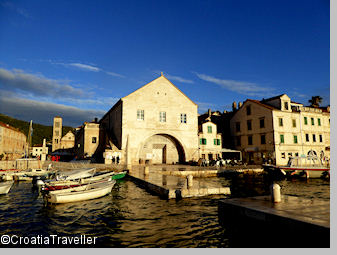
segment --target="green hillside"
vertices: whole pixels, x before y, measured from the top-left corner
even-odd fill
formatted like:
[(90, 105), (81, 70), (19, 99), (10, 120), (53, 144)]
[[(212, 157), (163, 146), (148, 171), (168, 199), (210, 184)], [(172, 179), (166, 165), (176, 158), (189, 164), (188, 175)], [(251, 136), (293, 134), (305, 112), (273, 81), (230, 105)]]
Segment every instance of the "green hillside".
[[(45, 137), (47, 142), (51, 142), (52, 140), (52, 126), (47, 126), (35, 123), (34, 124), (34, 119), (33, 122), (33, 128), (32, 145), (42, 144)], [(22, 132), (28, 137), (28, 132), (30, 123), (25, 121), (20, 120), (1, 114), (0, 115), (0, 121), (11, 126), (15, 128), (17, 128)], [(62, 131), (63, 135), (65, 135), (69, 130), (73, 131), (76, 130), (72, 127), (67, 126), (63, 126)]]

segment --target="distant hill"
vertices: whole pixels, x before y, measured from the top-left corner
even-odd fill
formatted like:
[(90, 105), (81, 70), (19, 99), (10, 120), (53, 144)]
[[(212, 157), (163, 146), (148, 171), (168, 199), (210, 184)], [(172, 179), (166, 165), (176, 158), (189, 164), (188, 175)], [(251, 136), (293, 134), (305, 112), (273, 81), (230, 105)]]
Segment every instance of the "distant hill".
[[(44, 143), (42, 142), (45, 137), (47, 142), (51, 142), (52, 140), (52, 135), (53, 127), (51, 126), (47, 126), (35, 123), (34, 124), (34, 119), (33, 122), (33, 127), (32, 146), (40, 144)], [(29, 122), (20, 120), (1, 114), (0, 115), (0, 121), (13, 127), (17, 128), (27, 136), (28, 139)], [(68, 131), (72, 131), (76, 130), (72, 127), (67, 126), (63, 126), (62, 131), (62, 136), (64, 136)]]

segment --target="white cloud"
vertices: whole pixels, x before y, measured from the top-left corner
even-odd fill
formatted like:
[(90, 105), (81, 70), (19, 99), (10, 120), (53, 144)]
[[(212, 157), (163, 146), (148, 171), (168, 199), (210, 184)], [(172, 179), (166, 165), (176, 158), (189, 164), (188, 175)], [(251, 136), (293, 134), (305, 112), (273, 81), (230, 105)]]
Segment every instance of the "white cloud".
[(242, 94), (252, 96), (261, 96), (261, 92), (265, 96), (269, 96), (273, 94), (273, 88), (265, 87), (260, 86), (255, 83), (249, 82), (230, 80), (221, 79), (210, 76), (205, 74), (201, 74), (196, 72), (193, 72), (197, 77), (205, 81), (213, 83), (225, 89), (236, 92)]
[(97, 67), (85, 64), (77, 63), (72, 63), (68, 64), (64, 64), (66, 65), (78, 68), (82, 70), (89, 71), (97, 72), (101, 71), (101, 69)]
[(117, 73), (106, 71), (105, 72), (105, 73), (111, 76), (123, 78), (124, 78), (126, 77), (122, 75)]
[(42, 76), (26, 73), (22, 70), (14, 69), (11, 71), (1, 68), (0, 69), (0, 88), (8, 91), (25, 92), (37, 96), (44, 96), (56, 98), (81, 97), (88, 96), (88, 93), (83, 90), (74, 87), (68, 84), (61, 84), (60, 81), (55, 80), (46, 78)]

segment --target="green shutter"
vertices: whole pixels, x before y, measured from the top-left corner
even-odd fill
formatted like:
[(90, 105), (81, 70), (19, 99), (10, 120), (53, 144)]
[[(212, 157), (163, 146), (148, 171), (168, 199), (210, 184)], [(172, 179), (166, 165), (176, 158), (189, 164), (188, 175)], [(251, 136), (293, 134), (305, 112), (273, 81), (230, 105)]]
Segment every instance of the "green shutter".
[(217, 143), (216, 139), (214, 139), (214, 145), (218, 144)]
[(202, 138), (200, 138), (200, 145), (202, 145)]
[(298, 136), (294, 135), (294, 143), (297, 144), (297, 137)]
[(307, 117), (304, 117), (304, 124), (307, 125), (308, 124), (307, 119)]
[(220, 139), (217, 139), (217, 145), (220, 145)]
[(318, 120), (318, 125), (321, 126), (321, 122), (319, 117)]
[(280, 143), (284, 143), (284, 135), (280, 135)]

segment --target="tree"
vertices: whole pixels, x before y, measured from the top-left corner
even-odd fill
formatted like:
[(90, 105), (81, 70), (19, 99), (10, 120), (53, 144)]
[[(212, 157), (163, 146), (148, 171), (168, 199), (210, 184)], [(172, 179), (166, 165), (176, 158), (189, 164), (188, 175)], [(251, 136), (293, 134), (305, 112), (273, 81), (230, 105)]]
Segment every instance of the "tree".
[(308, 100), (308, 103), (309, 101), (311, 107), (314, 107), (318, 108), (320, 104), (321, 102), (322, 104), (322, 100), (323, 98), (319, 96), (312, 96), (312, 99)]

